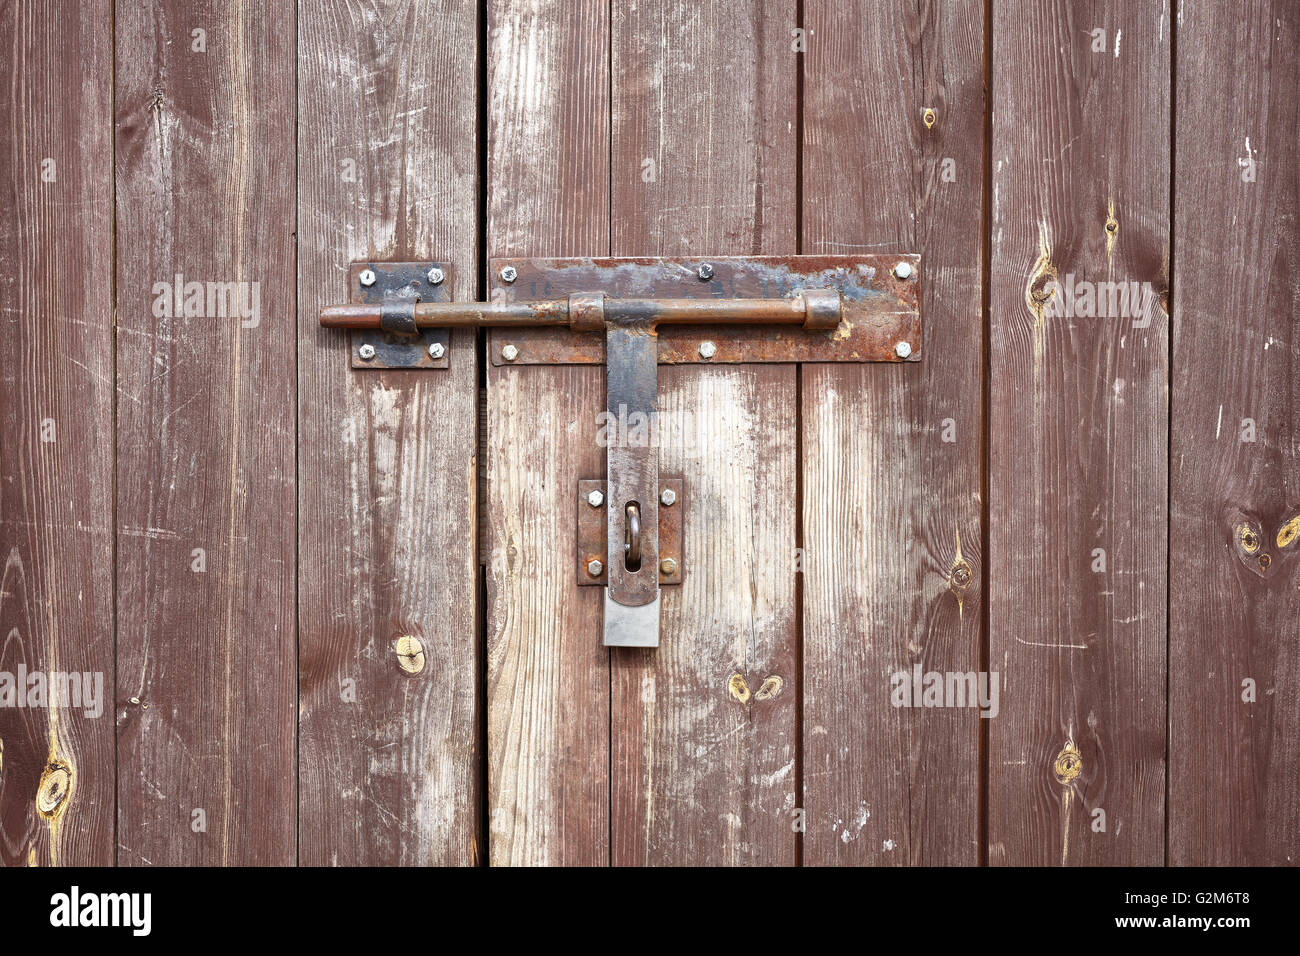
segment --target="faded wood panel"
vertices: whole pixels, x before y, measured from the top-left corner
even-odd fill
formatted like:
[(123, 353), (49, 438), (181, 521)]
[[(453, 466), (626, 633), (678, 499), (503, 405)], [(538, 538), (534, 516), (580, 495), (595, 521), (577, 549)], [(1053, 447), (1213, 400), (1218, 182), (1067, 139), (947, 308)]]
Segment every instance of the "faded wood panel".
[(1300, 699), (1293, 690), (1300, 663), (1296, 623), (1300, 616), (1300, 433), (1295, 420), (1300, 401), (1299, 283), (1300, 147), (1300, 60), (1300, 12), (1294, 4), (1255, 2), (1247, 4), (1191, 5), (1180, 11), (1177, 30), (1174, 292), (1175, 315), (1171, 519), (1169, 863), (1177, 865), (1283, 865), (1300, 861), (1300, 799), (1294, 781), (1300, 757)]
[(477, 64), (477, 6), (472, 2), (387, 2), (360, 7), (341, 0), (302, 3), (299, 12), (299, 114), (312, 120), (299, 133), (299, 441), (301, 861), (312, 865), (465, 865), (479, 861), (481, 751), (478, 737), (476, 546), (476, 335), (469, 329), (452, 334), (446, 370), (350, 370), (348, 334), (318, 328), (319, 308), (348, 298), (347, 266), (353, 259), (446, 260), (453, 268), (455, 298), (476, 296), (477, 119), (473, 80)]
[(130, 0), (115, 7), (116, 60), (118, 549), (118, 860), (124, 864), (287, 864), (295, 860), (294, 493), (294, 11), (271, 2), (226, 5)]
[[(993, 183), (990, 342), (990, 666), (1003, 674), (1001, 714), (989, 727), (989, 863), (1031, 865), (1154, 865), (1164, 859), (1164, 739), (1168, 321), (1162, 306), (1168, 238), (1170, 127), (1169, 91), (1170, 11), (1159, 3), (1078, 5), (1046, 1), (995, 4), (993, 27)], [(1138, 283), (1150, 296), (1114, 297), (1106, 283)]]
[[(102, 41), (112, 21), (108, 2), (83, 3), (10, 3), (0, 10), (7, 55), (0, 57), (0, 89), (5, 90), (0, 145), (6, 169), (0, 197), (0, 581), (0, 865), (108, 865), (114, 860), (113, 605), (112, 477), (113, 473), (112, 244), (112, 183), (101, 171), (111, 162), (111, 46)], [(50, 673), (75, 675), (75, 686), (50, 680)], [(44, 693), (26, 677), (45, 673)]]
[[(795, 366), (660, 367), (660, 435), (678, 437), (658, 449), (660, 475), (683, 477), (684, 583), (661, 591), (661, 647), (612, 651), (611, 764), (612, 859), (615, 864), (793, 864), (795, 859), (797, 653), (794, 560), (797, 495)], [(616, 255), (745, 255), (795, 252), (796, 75), (790, 33), (796, 25), (794, 2), (694, 3), (658, 1), (615, 6), (612, 24), (612, 253)]]
[(803, 371), (804, 789), (806, 864), (974, 864), (979, 858), (979, 720), (976, 709), (895, 708), (891, 675), (913, 671), (971, 673), (980, 667), (982, 564), (981, 526), (982, 384), (982, 194), (984, 180), (984, 9), (978, 1), (956, 4), (810, 4), (806, 9), (803, 247), (805, 252), (919, 252), (924, 327), (923, 362), (894, 366), (807, 366)]
[[(601, 368), (488, 366), (487, 370), (487, 495), (489, 514), (487, 569), (487, 655), (489, 863), (496, 864), (606, 864), (609, 859), (609, 654), (602, 645), (600, 589), (577, 586), (574, 564), (577, 480), (604, 476), (603, 451), (595, 445), (597, 413), (605, 407)], [(491, 0), (488, 5), (488, 118), (488, 256), (602, 255), (609, 249), (609, 4), (552, 0)]]

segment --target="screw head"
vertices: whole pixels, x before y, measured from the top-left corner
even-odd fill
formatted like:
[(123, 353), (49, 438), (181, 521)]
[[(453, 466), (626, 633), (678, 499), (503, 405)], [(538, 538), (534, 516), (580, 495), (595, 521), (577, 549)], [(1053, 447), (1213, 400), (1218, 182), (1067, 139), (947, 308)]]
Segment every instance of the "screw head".
[(893, 273), (896, 278), (902, 280), (906, 280), (912, 277), (914, 273), (913, 267), (910, 262), (902, 261), (894, 266)]
[(359, 276), (359, 281), (362, 286), (367, 287), (373, 286), (377, 280), (376, 273), (371, 269), (364, 269)]
[(435, 266), (430, 269), (427, 274), (427, 278), (430, 283), (435, 286), (441, 284), (445, 279), (445, 272), (440, 268)]
[(428, 346), (428, 353), (432, 359), (439, 359), (443, 357), (445, 353), (445, 347), (440, 343), (435, 342)]
[(372, 344), (364, 343), (358, 349), (358, 354), (359, 358), (365, 361), (369, 361), (375, 358), (376, 354), (376, 349)]
[(588, 561), (586, 568), (588, 575), (592, 577), (599, 577), (603, 571), (603, 566), (602, 562), (596, 559), (592, 559)]
[(711, 341), (705, 341), (700, 344), (698, 351), (700, 356), (705, 359), (711, 359), (716, 353), (716, 345)]
[(671, 576), (677, 574), (678, 566), (676, 560), (672, 558), (663, 558), (660, 564), (660, 570), (662, 574)]
[(677, 497), (675, 491), (670, 488), (666, 488), (661, 491), (660, 502), (665, 506), (671, 506), (676, 503)]
[(508, 265), (502, 268), (499, 273), (501, 280), (507, 283), (513, 283), (517, 278), (518, 274), (516, 268)]
[(711, 264), (707, 263), (702, 263), (697, 270), (697, 274), (700, 280), (706, 281), (710, 279), (714, 276), (714, 270)]
[(501, 356), (506, 362), (511, 362), (517, 359), (519, 352), (515, 345), (508, 343), (501, 348)]
[(907, 359), (912, 353), (912, 348), (909, 342), (901, 341), (895, 345), (895, 354), (901, 359)]
[(604, 494), (599, 490), (592, 490), (587, 496), (586, 500), (592, 508), (598, 508), (602, 506), (604, 502)]

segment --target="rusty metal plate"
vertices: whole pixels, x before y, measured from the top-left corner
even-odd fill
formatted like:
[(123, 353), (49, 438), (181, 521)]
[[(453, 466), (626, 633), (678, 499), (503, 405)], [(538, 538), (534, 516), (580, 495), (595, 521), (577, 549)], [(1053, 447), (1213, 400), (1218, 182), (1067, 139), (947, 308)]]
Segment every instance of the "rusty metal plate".
[[(607, 585), (608, 571), (603, 566), (607, 560), (607, 503), (593, 507), (587, 498), (594, 490), (606, 498), (606, 480), (579, 480), (578, 485), (576, 536), (577, 579), (579, 585)], [(684, 509), (683, 482), (680, 478), (659, 478), (660, 493), (670, 490), (675, 499), (672, 505), (659, 504), (658, 515), (659, 582), (661, 586), (681, 584), (683, 579), (683, 556), (682, 552), (683, 530), (682, 514)], [(587, 567), (593, 559), (602, 562), (601, 574), (592, 576)], [(675, 573), (664, 574), (664, 563), (670, 560), (675, 563)]]
[[(783, 326), (659, 326), (659, 364), (711, 364), (784, 362), (890, 362), (921, 360), (920, 255), (834, 255), (695, 258), (560, 258), (492, 260), (489, 278), (493, 301), (525, 301), (560, 298), (579, 292), (603, 292), (608, 296), (650, 298), (780, 298), (808, 289), (837, 288), (843, 297), (845, 316), (838, 329), (823, 332)], [(489, 352), (493, 365), (604, 364), (605, 336), (557, 328), (489, 329)], [(514, 346), (516, 357), (508, 361), (501, 354), (506, 345)], [(514, 269), (515, 280), (506, 283), (501, 274), (508, 266)], [(904, 278), (894, 272), (904, 262), (910, 272)], [(900, 355), (899, 342), (908, 343)]]
[[(352, 303), (380, 304), (386, 294), (423, 302), (450, 301), (453, 272), (450, 264), (435, 262), (352, 262), (349, 268), (349, 285)], [(373, 330), (352, 330), (350, 337), (350, 362), (353, 369), (444, 369), (449, 367), (449, 334), (447, 329), (422, 329), (418, 334), (409, 335)], [(366, 269), (375, 273), (375, 282), (369, 286), (362, 286), (360, 279)], [(435, 269), (442, 270), (443, 280), (435, 284), (428, 274)], [(369, 360), (362, 357), (361, 347), (368, 345), (376, 351)], [(436, 359), (430, 351), (431, 346), (441, 347)]]

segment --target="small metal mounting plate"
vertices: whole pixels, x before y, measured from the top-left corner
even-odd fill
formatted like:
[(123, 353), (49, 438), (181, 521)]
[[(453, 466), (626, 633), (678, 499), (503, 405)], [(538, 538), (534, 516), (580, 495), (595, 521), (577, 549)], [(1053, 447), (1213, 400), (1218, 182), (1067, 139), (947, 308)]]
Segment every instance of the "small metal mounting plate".
[[(370, 261), (350, 263), (349, 284), (352, 302), (379, 304), (388, 296), (426, 302), (450, 301), (453, 273), (451, 264), (435, 262), (391, 262)], [(444, 369), (449, 367), (449, 334), (447, 329), (422, 329), (418, 334), (410, 335), (373, 330), (352, 330), (350, 337), (350, 364), (353, 369)], [(428, 273), (435, 267), (442, 269), (444, 280), (436, 285), (429, 280)], [(375, 274), (375, 282), (369, 286), (362, 286), (360, 278), (367, 269)], [(361, 358), (362, 345), (370, 345), (376, 352), (369, 360)], [(434, 359), (428, 350), (434, 343), (442, 346), (442, 356)]]
[[(576, 536), (577, 580), (580, 585), (607, 585), (609, 572), (603, 566), (607, 561), (607, 484), (605, 480), (579, 480), (578, 485)], [(664, 586), (681, 584), (683, 579), (683, 516), (685, 504), (682, 479), (659, 477), (660, 493), (671, 491), (675, 498), (672, 506), (660, 504), (658, 508), (658, 550), (660, 566), (659, 585)], [(601, 575), (591, 576), (587, 569), (593, 559), (602, 562)], [(604, 502), (595, 508), (589, 504), (589, 495), (594, 491), (600, 492)], [(669, 559), (676, 563), (676, 572), (670, 575), (663, 572), (663, 562)]]
[[(808, 289), (835, 288), (843, 295), (845, 318), (838, 329), (823, 332), (805, 330), (796, 326), (716, 326), (661, 325), (658, 330), (660, 364), (714, 364), (788, 362), (916, 362), (922, 358), (922, 333), (918, 305), (920, 301), (920, 256), (912, 254), (889, 255), (650, 258), (557, 258), (492, 260), (489, 276), (493, 301), (524, 301), (559, 298), (582, 292), (602, 292), (614, 298), (780, 298)], [(525, 365), (604, 364), (605, 337), (559, 328), (489, 329), (489, 354), (493, 365)], [(505, 361), (500, 351), (509, 343), (518, 350), (514, 361)], [(893, 270), (904, 261), (911, 266), (908, 277), (900, 280)], [(516, 278), (508, 284), (500, 277), (503, 267), (513, 266)], [(896, 351), (899, 342), (907, 342), (911, 351), (904, 360)], [(707, 358), (701, 355), (700, 346), (707, 341), (715, 347)], [(713, 274), (708, 280), (700, 278), (701, 267), (707, 263)]]

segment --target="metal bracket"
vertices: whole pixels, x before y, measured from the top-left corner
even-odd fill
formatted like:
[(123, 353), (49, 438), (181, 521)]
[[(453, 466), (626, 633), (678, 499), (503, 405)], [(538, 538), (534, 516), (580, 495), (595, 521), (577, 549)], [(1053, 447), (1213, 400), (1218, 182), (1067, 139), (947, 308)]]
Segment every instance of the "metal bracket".
[[(489, 277), (492, 301), (504, 303), (559, 299), (578, 293), (602, 292), (611, 303), (620, 299), (700, 299), (702, 308), (710, 300), (793, 299), (812, 290), (838, 291), (842, 304), (840, 319), (831, 329), (815, 330), (797, 325), (715, 324), (702, 312), (698, 324), (661, 324), (658, 328), (658, 364), (707, 364), (797, 362), (919, 362), (922, 356), (920, 256), (910, 255), (827, 255), (697, 258), (568, 258), (492, 260)], [(523, 327), (491, 328), (488, 335), (489, 359), (495, 365), (605, 364), (605, 341), (573, 328)]]
[[(605, 364), (608, 414), (615, 423), (656, 420), (658, 364), (797, 362), (918, 362), (922, 355), (919, 257), (867, 255), (673, 259), (666, 258), (493, 260), (490, 303), (457, 303), (448, 301), (450, 267), (433, 263), (355, 263), (353, 304), (322, 308), (321, 325), (355, 330), (353, 367), (446, 367), (447, 327), (489, 327), (489, 354), (494, 365)], [(657, 646), (659, 641), (659, 592), (664, 580), (661, 560), (675, 558), (680, 581), (680, 505), (675, 539), (662, 532), (661, 513), (675, 511), (661, 496), (682, 491), (658, 476), (658, 450), (648, 441), (627, 440), (620, 425), (617, 439), (606, 444), (607, 480), (597, 518), (605, 530), (598, 547), (596, 530), (582, 528), (585, 513), (579, 512), (579, 581), (606, 584), (604, 643), (610, 646)], [(604, 553), (599, 573), (591, 573), (593, 555)]]
[(348, 269), (352, 303), (380, 306), (384, 329), (354, 329), (351, 333), (350, 363), (353, 369), (445, 369), (449, 367), (448, 350), (450, 333), (444, 328), (417, 328), (414, 322), (414, 305), (420, 302), (449, 302), (453, 273), (450, 264), (434, 262), (353, 262)]
[[(580, 586), (606, 586), (608, 582), (607, 565), (619, 559), (619, 547), (625, 543), (618, 537), (612, 554), (609, 545), (609, 525), (605, 504), (607, 483), (603, 480), (579, 480), (578, 486), (576, 537), (577, 580)], [(685, 563), (682, 546), (685, 501), (682, 478), (661, 478), (657, 528), (658, 578), (660, 586), (681, 585), (685, 572)]]

